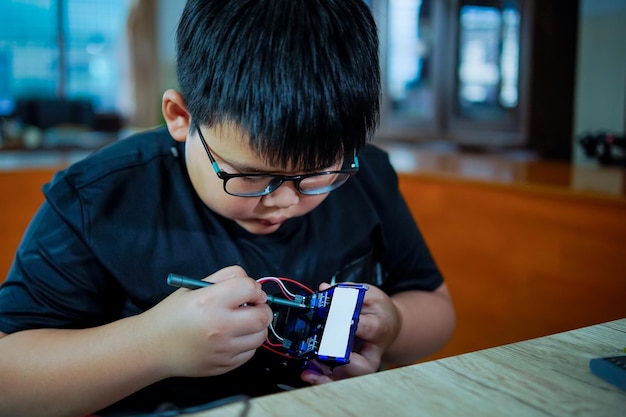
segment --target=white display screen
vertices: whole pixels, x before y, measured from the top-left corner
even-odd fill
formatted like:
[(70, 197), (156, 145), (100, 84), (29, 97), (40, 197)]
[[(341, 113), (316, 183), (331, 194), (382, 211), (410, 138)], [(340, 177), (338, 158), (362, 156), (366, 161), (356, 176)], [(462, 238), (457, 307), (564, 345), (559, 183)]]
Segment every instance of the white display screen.
[(359, 289), (347, 287), (336, 287), (333, 294), (327, 319), (320, 343), (318, 355), (323, 356), (343, 358), (347, 352), (353, 319), (359, 296)]

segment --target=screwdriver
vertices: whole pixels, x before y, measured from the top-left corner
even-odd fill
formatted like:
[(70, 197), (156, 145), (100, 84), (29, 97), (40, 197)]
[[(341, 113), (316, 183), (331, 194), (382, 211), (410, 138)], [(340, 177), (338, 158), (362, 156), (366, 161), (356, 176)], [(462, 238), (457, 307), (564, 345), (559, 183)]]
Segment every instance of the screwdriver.
[[(174, 287), (185, 288), (192, 290), (203, 288), (213, 285), (215, 283), (191, 278), (177, 274), (170, 273), (167, 278), (167, 284)], [(267, 303), (295, 308), (306, 309), (306, 305), (288, 299), (267, 295)]]

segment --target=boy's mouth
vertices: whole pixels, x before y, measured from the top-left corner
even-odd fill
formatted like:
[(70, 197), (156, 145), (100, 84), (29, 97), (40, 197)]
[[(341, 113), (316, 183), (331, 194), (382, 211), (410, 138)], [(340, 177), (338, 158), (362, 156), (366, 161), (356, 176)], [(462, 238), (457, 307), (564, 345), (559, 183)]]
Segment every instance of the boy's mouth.
[(287, 220), (285, 217), (280, 217), (282, 218), (277, 218), (259, 219), (258, 222), (259, 223), (264, 226), (269, 227), (282, 224), (283, 223)]

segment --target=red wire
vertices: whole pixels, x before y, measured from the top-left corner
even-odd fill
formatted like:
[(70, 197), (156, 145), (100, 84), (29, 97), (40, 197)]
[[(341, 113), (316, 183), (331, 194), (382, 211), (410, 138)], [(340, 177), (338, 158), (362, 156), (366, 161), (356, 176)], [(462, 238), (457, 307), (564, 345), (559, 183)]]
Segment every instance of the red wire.
[(293, 299), (293, 297), (288, 294), (283, 286), (281, 285), (273, 279), (267, 278), (269, 279), (260, 279), (256, 282), (258, 282), (262, 284), (268, 282), (272, 282), (276, 284), (279, 288), (283, 294), (287, 299)]
[[(266, 349), (280, 356), (291, 359), (296, 359), (298, 358), (283, 352), (280, 352), (272, 347), (282, 347), (282, 345), (270, 342), (269, 337), (261, 346)], [(287, 282), (297, 286), (314, 295), (315, 291), (303, 284), (295, 280), (289, 278), (279, 277), (271, 277), (283, 282)], [(261, 278), (256, 281), (262, 284), (265, 282), (272, 282), (276, 283), (279, 287), (282, 293), (288, 298), (292, 298), (286, 293), (285, 289), (274, 280), (268, 277), (267, 279)]]
[(310, 293), (314, 293), (316, 292), (305, 285), (295, 280), (289, 278), (277, 277), (277, 279), (291, 283), (295, 285), (299, 286), (304, 289), (308, 292)]
[(266, 344), (270, 346), (278, 347), (282, 347), (282, 344), (278, 343), (271, 342), (269, 339), (270, 338), (266, 338), (265, 344)]
[(285, 353), (278, 351), (272, 348), (266, 344), (263, 344), (262, 347), (274, 353), (287, 358), (294, 359), (298, 359), (294, 357)]

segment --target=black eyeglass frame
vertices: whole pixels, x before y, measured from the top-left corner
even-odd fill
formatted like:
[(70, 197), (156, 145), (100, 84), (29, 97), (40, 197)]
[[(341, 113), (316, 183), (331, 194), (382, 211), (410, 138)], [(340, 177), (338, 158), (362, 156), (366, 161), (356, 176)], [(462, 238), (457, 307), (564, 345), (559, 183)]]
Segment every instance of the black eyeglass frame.
[[(286, 181), (293, 181), (299, 193), (306, 195), (318, 195), (330, 192), (345, 184), (350, 177), (346, 178), (346, 180), (334, 186), (332, 184), (317, 190), (303, 190), (300, 186), (301, 181), (311, 177), (338, 174), (346, 174), (355, 175), (359, 170), (359, 163), (355, 148), (353, 155), (354, 160), (350, 167), (339, 170), (329, 171), (324, 171), (307, 174), (297, 175), (282, 175), (259, 173), (260, 174), (228, 173), (221, 169), (213, 156), (207, 143), (198, 125), (194, 126), (197, 131), (202, 144), (216, 174), (223, 182), (223, 189), (227, 194), (239, 197), (258, 197), (268, 195), (277, 189)], [(264, 190), (256, 193), (250, 193), (246, 194), (229, 192), (227, 189), (227, 182), (233, 178), (245, 178), (243, 177), (273, 178)]]

